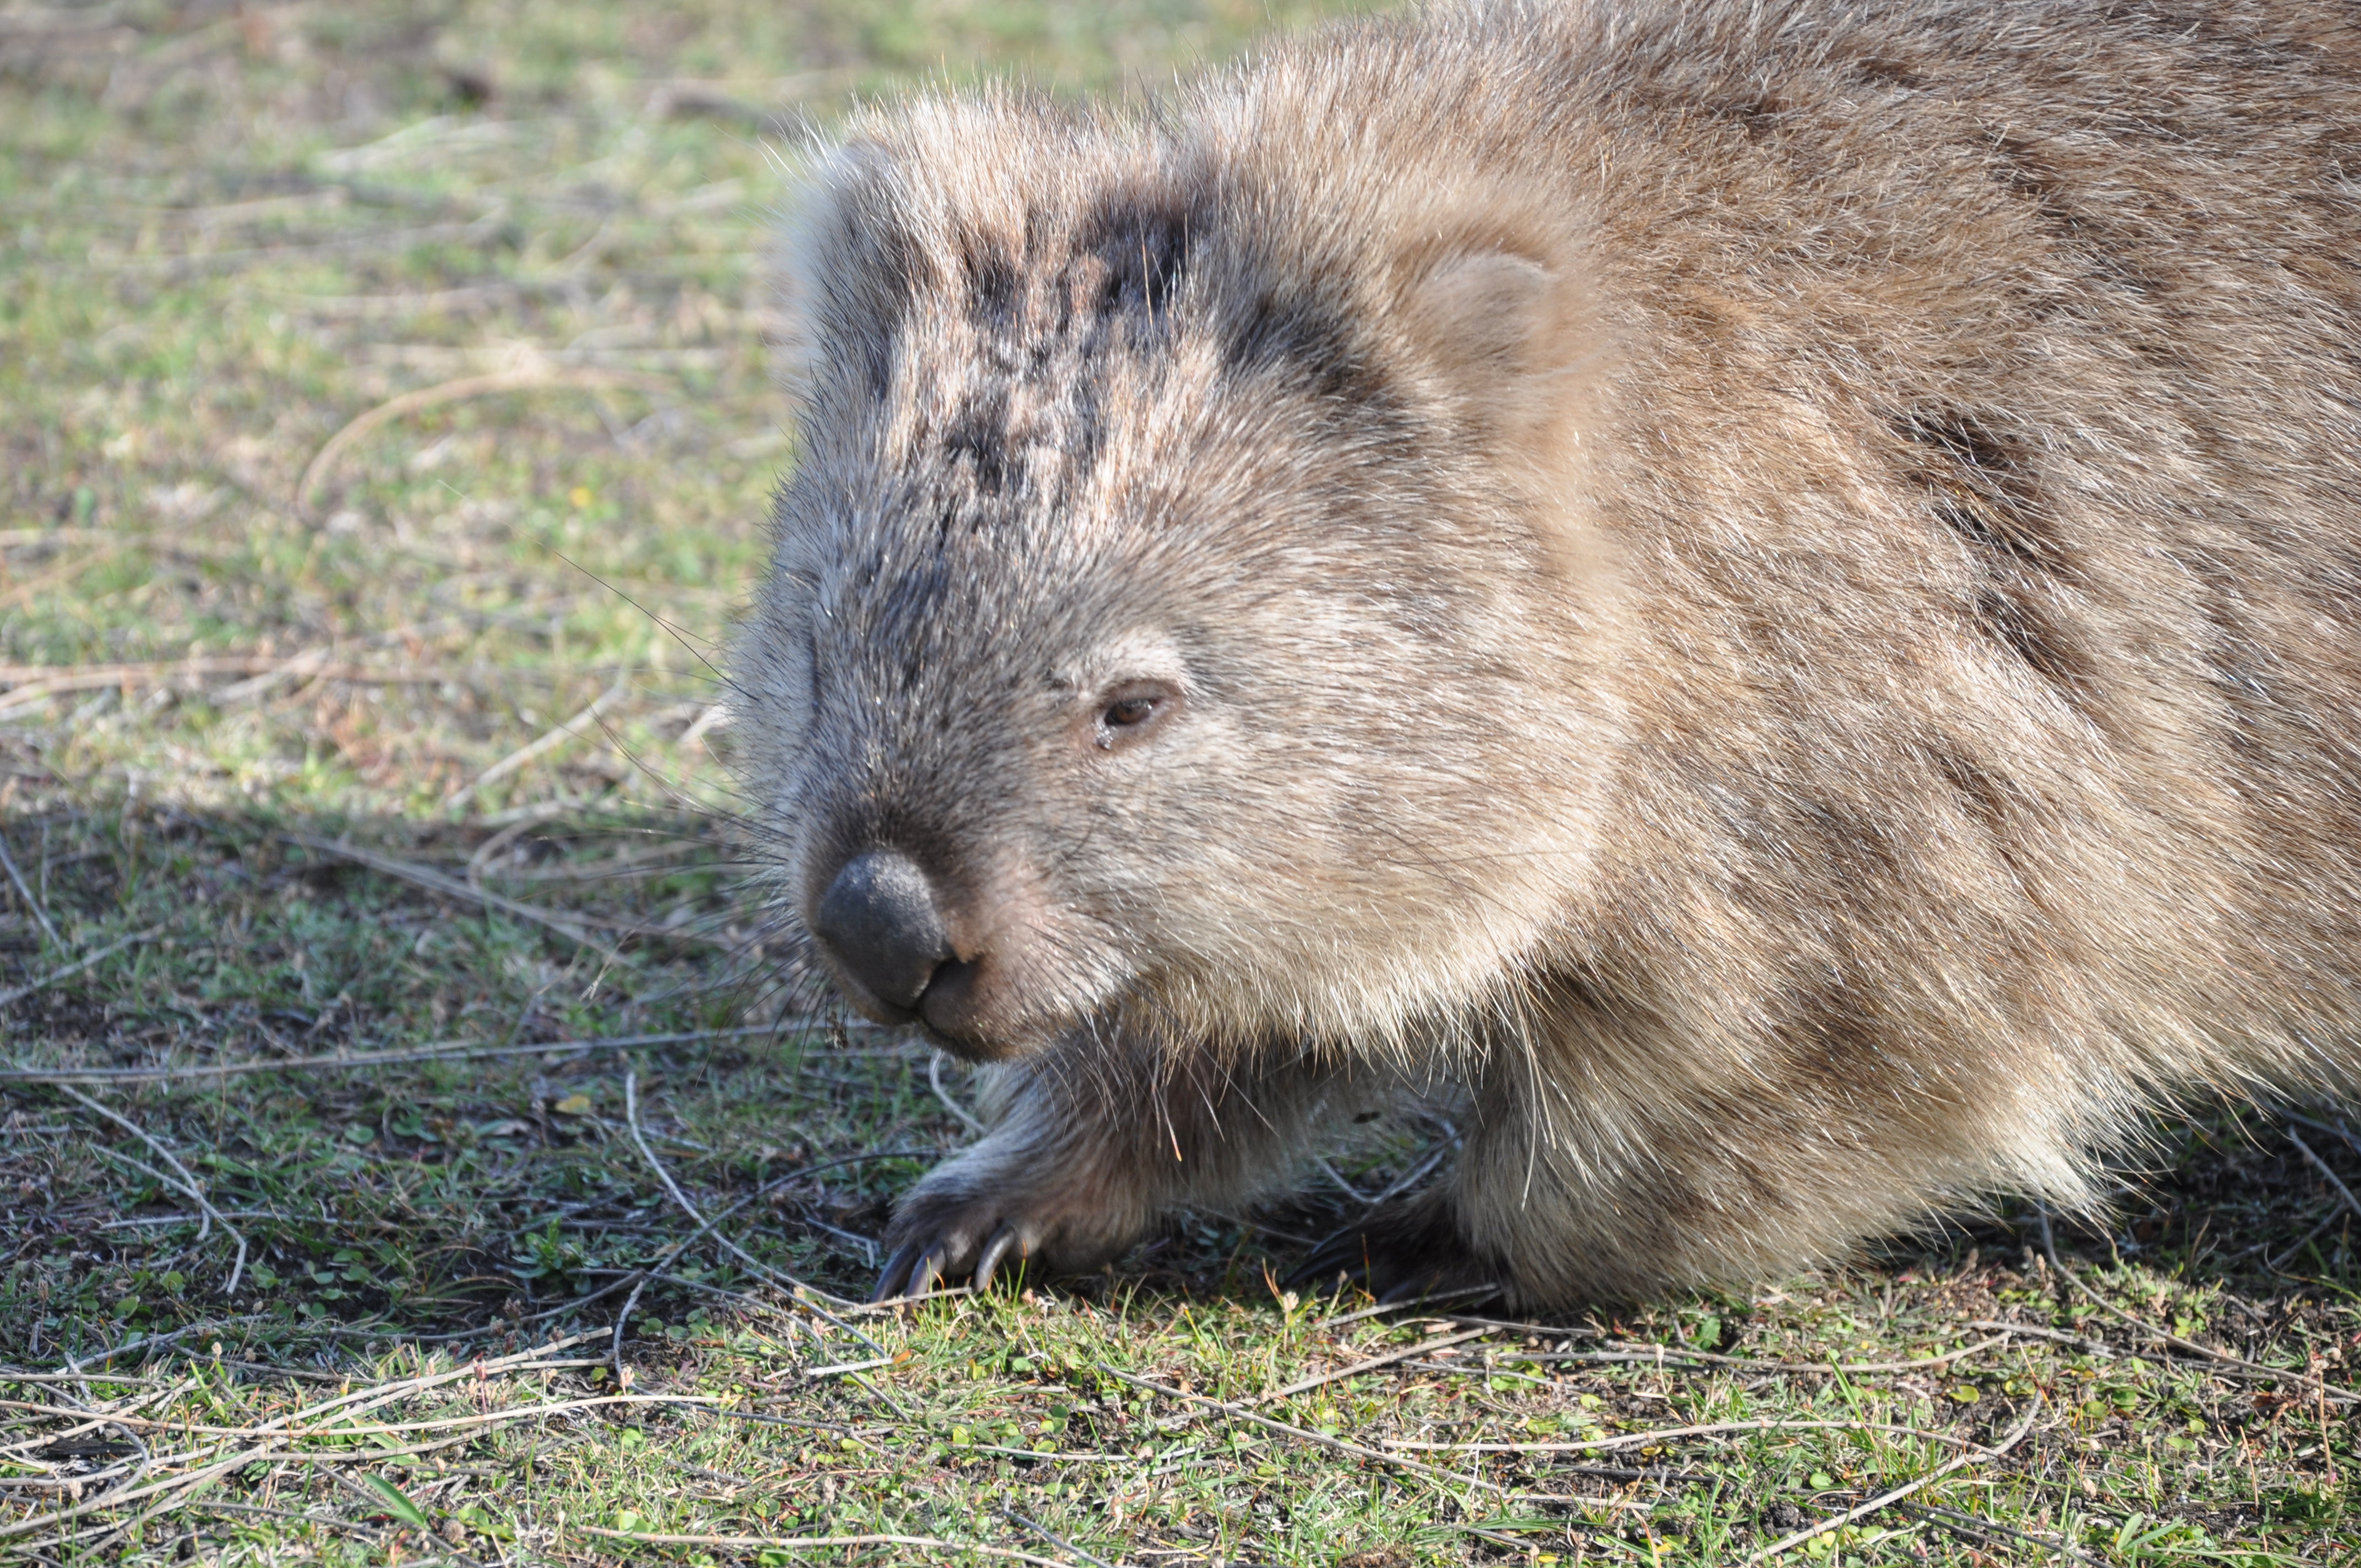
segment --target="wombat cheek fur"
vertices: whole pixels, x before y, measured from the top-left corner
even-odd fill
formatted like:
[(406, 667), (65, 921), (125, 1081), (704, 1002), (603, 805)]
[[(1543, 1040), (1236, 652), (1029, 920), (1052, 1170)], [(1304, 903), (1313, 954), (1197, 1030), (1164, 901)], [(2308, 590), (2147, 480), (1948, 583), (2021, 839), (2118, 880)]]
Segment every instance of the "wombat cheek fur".
[(848, 1001), (989, 1067), (992, 1130), (907, 1195), (880, 1291), (914, 1293), (1026, 1256), (1067, 1270), (1112, 1260), (1166, 1212), (1281, 1186), (1329, 1121), (1393, 1102), (1446, 1105), (1459, 1148), (1434, 1184), (1364, 1218), (1308, 1264), (1388, 1290), (1494, 1287), (1532, 1307), (1773, 1277), (1999, 1191), (2086, 1204), (2097, 1164), (2159, 1106), (2199, 1093), (2352, 1089), (2361, 959), (2361, 48), (2349, 5), (2284, 0), (2173, 14), (2093, 4), (1568, 4), (1460, 8), (1313, 36), (1131, 116), (991, 93), (864, 113), (816, 163), (786, 243), (802, 450), (778, 505), (776, 559), (736, 657), (748, 794), (789, 920)]

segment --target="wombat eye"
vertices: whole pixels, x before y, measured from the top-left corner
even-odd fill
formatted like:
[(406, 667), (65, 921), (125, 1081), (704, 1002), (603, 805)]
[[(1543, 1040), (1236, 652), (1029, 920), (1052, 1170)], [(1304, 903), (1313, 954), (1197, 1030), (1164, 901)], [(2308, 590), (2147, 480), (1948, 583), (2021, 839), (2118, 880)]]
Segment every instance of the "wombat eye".
[(1155, 724), (1173, 704), (1173, 695), (1160, 686), (1136, 686), (1120, 689), (1106, 699), (1094, 726), (1093, 742), (1102, 750), (1112, 749), (1117, 742), (1137, 738)]

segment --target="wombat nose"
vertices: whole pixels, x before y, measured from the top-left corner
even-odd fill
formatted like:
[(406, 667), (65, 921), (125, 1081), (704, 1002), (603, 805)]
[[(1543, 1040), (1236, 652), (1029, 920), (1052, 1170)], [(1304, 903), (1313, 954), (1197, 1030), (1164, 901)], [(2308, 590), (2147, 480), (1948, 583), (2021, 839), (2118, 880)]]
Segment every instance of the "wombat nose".
[(813, 922), (814, 934), (850, 977), (884, 1005), (906, 1013), (913, 1011), (939, 968), (955, 956), (926, 873), (906, 855), (883, 849), (859, 854), (839, 870), (820, 900)]

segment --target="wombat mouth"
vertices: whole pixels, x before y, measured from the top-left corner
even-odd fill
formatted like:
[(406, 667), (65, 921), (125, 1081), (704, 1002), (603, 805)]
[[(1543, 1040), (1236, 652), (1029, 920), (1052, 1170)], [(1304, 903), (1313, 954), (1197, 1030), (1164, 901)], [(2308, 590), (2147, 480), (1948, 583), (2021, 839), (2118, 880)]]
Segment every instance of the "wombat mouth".
[(976, 1014), (978, 976), (982, 963), (953, 959), (939, 967), (917, 1003), (915, 1018), (930, 1042), (972, 1063), (994, 1061), (1026, 1054), (1026, 1046), (1020, 1041), (993, 1038), (978, 1030)]
[(897, 1005), (876, 996), (857, 985), (840, 982), (839, 992), (862, 1014), (877, 1024), (898, 1026), (915, 1025), (928, 1042), (969, 1062), (984, 1063), (1027, 1055), (1033, 1047), (1026, 1040), (991, 1037), (979, 1030), (973, 1018), (972, 994), (978, 964), (953, 959), (943, 964), (913, 1005)]

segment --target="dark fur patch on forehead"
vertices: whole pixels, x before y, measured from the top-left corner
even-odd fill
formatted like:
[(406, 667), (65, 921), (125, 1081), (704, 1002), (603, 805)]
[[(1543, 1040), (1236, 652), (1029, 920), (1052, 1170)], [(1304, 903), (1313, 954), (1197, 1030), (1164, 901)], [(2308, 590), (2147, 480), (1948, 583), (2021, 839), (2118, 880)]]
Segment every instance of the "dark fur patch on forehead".
[[(1024, 495), (1051, 500), (1090, 471), (1104, 436), (1106, 387), (1120, 358), (1153, 375), (1172, 334), (1193, 246), (1208, 226), (1200, 206), (1181, 189), (1136, 180), (1111, 183), (1073, 205), (1028, 204), (1019, 223), (971, 220), (956, 225), (945, 248), (944, 303), (968, 329), (965, 362), (952, 367), (944, 385), (959, 388), (950, 404), (922, 410), (917, 447), (939, 455), (968, 529), (989, 528), (998, 498)], [(904, 322), (901, 333), (928, 330)]]
[(958, 252), (963, 263), (969, 314), (986, 330), (1006, 330), (1014, 325), (1023, 300), (1025, 285), (1018, 258), (997, 237), (971, 227), (958, 236)]
[[(1169, 189), (1127, 184), (1103, 191), (1078, 213), (1057, 213), (1034, 204), (1024, 214), (1021, 236), (994, 231), (984, 224), (964, 224), (954, 234), (950, 248), (969, 318), (988, 338), (1014, 349), (1019, 338), (1045, 347), (1040, 340), (1065, 337), (1097, 347), (1112, 336), (1132, 342), (1170, 311), (1188, 269), (1193, 236), (1202, 228), (1203, 216), (1182, 192)], [(1011, 353), (1010, 364), (1021, 363), (1026, 356)]]
[(1152, 317), (1170, 309), (1188, 268), (1193, 235), (1204, 219), (1179, 192), (1168, 189), (1110, 192), (1083, 219), (1078, 234), (1078, 251), (1095, 258), (1104, 269), (1100, 295), (1100, 313), (1115, 316), (1144, 313)]
[(1232, 312), (1224, 334), (1224, 366), (1238, 379), (1274, 378), (1301, 387), (1317, 397), (1373, 406), (1386, 401), (1387, 382), (1380, 365), (1333, 302), (1309, 293), (1258, 290), (1249, 302)]

